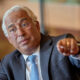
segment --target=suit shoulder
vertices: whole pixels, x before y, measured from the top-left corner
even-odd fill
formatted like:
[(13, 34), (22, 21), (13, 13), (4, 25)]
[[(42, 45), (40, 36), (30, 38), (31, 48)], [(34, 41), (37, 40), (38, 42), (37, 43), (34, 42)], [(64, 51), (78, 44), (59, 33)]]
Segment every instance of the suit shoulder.
[(17, 57), (15, 56), (21, 54), (16, 50), (6, 55), (1, 61), (1, 63), (6, 64), (13, 60), (14, 57)]

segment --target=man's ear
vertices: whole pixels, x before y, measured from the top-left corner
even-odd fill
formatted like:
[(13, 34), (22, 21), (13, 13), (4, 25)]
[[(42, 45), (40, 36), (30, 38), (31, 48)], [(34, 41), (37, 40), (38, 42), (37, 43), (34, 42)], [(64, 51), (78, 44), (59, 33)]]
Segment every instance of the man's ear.
[(39, 32), (40, 30), (40, 25), (38, 21), (35, 21), (37, 29), (38, 29)]

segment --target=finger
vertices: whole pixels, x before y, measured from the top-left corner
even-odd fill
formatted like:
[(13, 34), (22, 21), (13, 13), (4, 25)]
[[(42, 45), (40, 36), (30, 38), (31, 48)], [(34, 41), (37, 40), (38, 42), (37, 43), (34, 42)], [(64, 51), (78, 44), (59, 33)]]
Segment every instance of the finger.
[(77, 42), (73, 39), (71, 39), (71, 54), (77, 54), (78, 50)]
[(67, 40), (67, 53), (70, 54), (71, 44), (71, 39), (69, 37)]
[(63, 40), (65, 41), (64, 45), (64, 50), (63, 55), (69, 56), (71, 53), (70, 54), (71, 46), (71, 38), (67, 38)]
[(60, 52), (63, 53), (64, 49), (63, 48), (62, 40), (61, 40), (57, 43), (57, 47)]
[(63, 42), (63, 49), (64, 49), (63, 53), (67, 53), (67, 39), (64, 39)]
[(64, 56), (69, 56), (71, 54), (69, 53), (65, 54), (67, 53), (63, 53)]
[(75, 44), (73, 40), (71, 40), (71, 51), (70, 51), (72, 55), (74, 52), (74, 45), (75, 47), (74, 43)]

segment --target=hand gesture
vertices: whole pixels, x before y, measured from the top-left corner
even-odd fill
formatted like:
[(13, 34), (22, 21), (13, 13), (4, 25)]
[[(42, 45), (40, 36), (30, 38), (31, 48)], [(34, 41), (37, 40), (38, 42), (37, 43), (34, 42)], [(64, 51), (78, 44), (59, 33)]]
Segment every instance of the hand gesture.
[(65, 38), (63, 39), (58, 41), (57, 44), (57, 48), (59, 52), (66, 56), (73, 55), (77, 54), (79, 50), (79, 48), (77, 44), (77, 41), (73, 38)]

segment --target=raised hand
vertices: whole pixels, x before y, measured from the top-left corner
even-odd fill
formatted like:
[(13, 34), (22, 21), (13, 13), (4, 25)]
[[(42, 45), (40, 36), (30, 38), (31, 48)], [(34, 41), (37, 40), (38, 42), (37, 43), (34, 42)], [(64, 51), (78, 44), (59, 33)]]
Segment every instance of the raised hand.
[(59, 40), (57, 43), (57, 48), (59, 52), (66, 56), (73, 55), (77, 54), (79, 52), (79, 48), (77, 44), (77, 41), (73, 38), (66, 38)]

